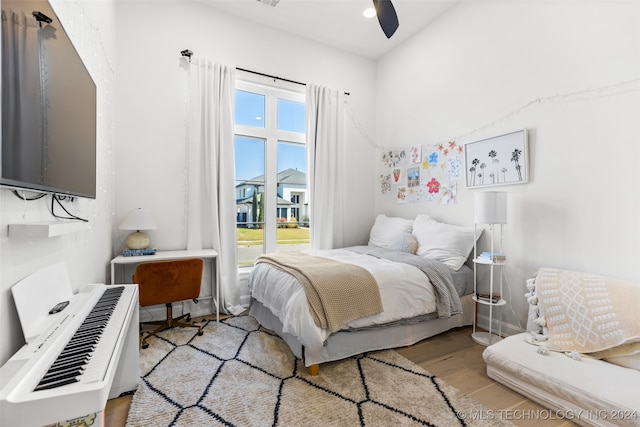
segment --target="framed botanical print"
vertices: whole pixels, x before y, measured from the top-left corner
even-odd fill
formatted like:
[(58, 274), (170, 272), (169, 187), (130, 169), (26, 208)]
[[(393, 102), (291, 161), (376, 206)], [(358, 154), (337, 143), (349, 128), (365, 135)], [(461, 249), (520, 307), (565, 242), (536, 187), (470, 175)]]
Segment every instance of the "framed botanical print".
[(527, 129), (521, 130), (468, 143), (464, 145), (465, 159), (465, 175), (467, 188), (481, 187), (527, 183), (529, 174), (528, 157), (528, 146)]

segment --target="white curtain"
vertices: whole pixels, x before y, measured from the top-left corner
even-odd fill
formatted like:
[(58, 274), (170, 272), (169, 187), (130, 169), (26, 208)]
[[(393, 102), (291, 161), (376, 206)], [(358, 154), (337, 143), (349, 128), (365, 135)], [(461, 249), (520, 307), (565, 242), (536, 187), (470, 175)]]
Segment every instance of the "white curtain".
[(335, 90), (315, 84), (308, 84), (306, 88), (306, 121), (307, 151), (310, 195), (311, 249), (330, 249), (344, 247), (344, 199), (347, 185), (344, 181), (344, 170), (345, 164), (343, 152), (343, 103), (342, 94)]
[(230, 306), (239, 305), (236, 244), (234, 162), (234, 104), (235, 68), (196, 57), (190, 64), (189, 81), (188, 195), (187, 212), (187, 249), (191, 250), (207, 248), (215, 249), (219, 252), (217, 279), (220, 286), (220, 311), (227, 311)]
[(42, 68), (44, 64), (41, 60), (43, 46), (40, 39), (38, 21), (22, 12), (2, 8), (2, 89), (4, 93), (2, 104), (3, 119), (15, 124), (5, 132), (2, 164), (4, 175), (19, 180), (42, 182), (45, 172), (44, 145), (45, 141), (43, 129), (46, 124), (44, 119), (45, 107), (44, 95), (46, 84)]

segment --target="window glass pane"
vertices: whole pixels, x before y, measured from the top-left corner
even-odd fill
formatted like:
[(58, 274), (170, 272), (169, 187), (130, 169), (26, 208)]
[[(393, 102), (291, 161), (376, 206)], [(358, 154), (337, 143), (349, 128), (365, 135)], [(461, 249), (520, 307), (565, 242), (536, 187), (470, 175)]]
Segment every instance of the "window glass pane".
[(237, 232), (238, 266), (252, 265), (254, 261), (264, 250), (264, 234), (263, 230), (264, 220), (264, 208), (262, 207), (264, 187), (265, 149), (265, 143), (263, 139), (234, 136), (235, 155), (236, 213)]
[(235, 94), (235, 113), (236, 197), (238, 252), (239, 267), (253, 265), (256, 257), (268, 250), (303, 250), (309, 248), (308, 198), (306, 184), (305, 112), (304, 96), (274, 87), (239, 81)]
[(308, 208), (308, 195), (306, 178), (306, 149), (305, 145), (289, 143), (278, 141), (278, 182), (276, 246), (276, 251), (303, 250), (310, 248), (310, 242)]
[(277, 165), (279, 173), (287, 169), (292, 169), (297, 170), (303, 173), (306, 181), (306, 149), (305, 145), (288, 143), (279, 140), (278, 147), (278, 161)]
[(235, 92), (235, 123), (241, 125), (245, 125), (263, 128), (265, 127), (265, 96), (260, 94), (245, 91), (237, 90)]
[(305, 105), (304, 103), (281, 99), (277, 99), (277, 124), (278, 130), (301, 133), (305, 133)]

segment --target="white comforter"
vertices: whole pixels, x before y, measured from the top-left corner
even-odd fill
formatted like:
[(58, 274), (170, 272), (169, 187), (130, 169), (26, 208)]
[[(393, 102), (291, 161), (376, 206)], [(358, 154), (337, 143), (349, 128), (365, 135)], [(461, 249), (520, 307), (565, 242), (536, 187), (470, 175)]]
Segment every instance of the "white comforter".
[[(426, 275), (418, 268), (411, 265), (360, 254), (344, 249), (309, 251), (307, 253), (357, 265), (369, 271), (377, 281), (384, 309), (382, 313), (354, 320), (343, 328), (358, 328), (385, 323), (435, 312), (436, 308), (436, 299), (434, 289)], [(296, 336), (300, 343), (312, 351), (317, 351), (323, 344), (329, 335), (328, 331), (317, 327), (312, 319), (304, 290), (293, 276), (264, 264), (256, 264), (249, 282), (249, 287), (252, 297), (259, 301), (273, 313), (283, 323), (283, 332)]]

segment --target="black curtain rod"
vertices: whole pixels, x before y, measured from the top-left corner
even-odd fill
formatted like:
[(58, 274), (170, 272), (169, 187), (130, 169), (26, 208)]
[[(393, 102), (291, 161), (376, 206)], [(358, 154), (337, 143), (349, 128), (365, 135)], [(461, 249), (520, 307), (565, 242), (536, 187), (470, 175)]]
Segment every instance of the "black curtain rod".
[[(287, 82), (304, 86), (306, 86), (306, 83), (296, 81), (288, 79), (259, 72), (238, 67), (236, 67), (236, 70), (242, 71), (265, 77), (279, 80)], [(345, 95), (349, 96), (351, 94), (348, 92), (344, 92)]]
[[(306, 86), (306, 83), (296, 81), (288, 79), (259, 72), (239, 67), (236, 67), (236, 70), (247, 72), (252, 74), (259, 75), (265, 77), (279, 80), (299, 85)], [(187, 57), (190, 61), (193, 54), (189, 49), (181, 51), (181, 55)], [(345, 95), (350, 95), (350, 92), (344, 92)]]
[(265, 77), (271, 78), (287, 82), (304, 86), (306, 86), (306, 83), (304, 83), (284, 78), (267, 74), (242, 68), (236, 66), (236, 70), (247, 72), (253, 74), (259, 75)]

